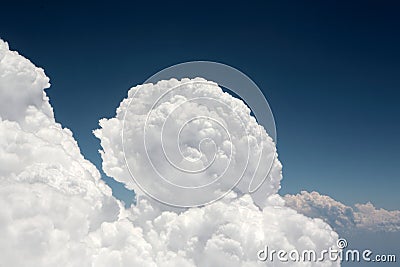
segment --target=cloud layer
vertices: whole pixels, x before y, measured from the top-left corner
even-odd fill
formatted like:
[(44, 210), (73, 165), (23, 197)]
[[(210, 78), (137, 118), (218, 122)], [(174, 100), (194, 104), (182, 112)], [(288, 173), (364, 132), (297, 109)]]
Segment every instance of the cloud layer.
[(377, 209), (374, 205), (369, 202), (365, 204), (357, 204), (353, 207), (347, 206), (335, 200), (328, 196), (319, 194), (318, 192), (310, 192), (303, 191), (299, 194), (295, 195), (285, 195), (284, 197), (286, 205), (309, 217), (322, 219), (337, 230), (343, 232), (357, 230), (379, 231), (392, 232), (400, 231), (400, 210), (388, 211), (384, 209)]
[[(240, 190), (236, 193), (231, 192), (227, 197), (208, 206), (177, 211), (157, 203), (143, 195), (138, 204), (127, 209), (112, 196), (110, 188), (103, 182), (97, 169), (81, 155), (79, 148), (70, 131), (56, 122), (44, 89), (49, 87), (49, 80), (42, 71), (17, 53), (9, 50), (8, 44), (0, 40), (0, 231), (2, 235), (0, 242), (0, 266), (139, 266), (143, 267), (170, 266), (259, 266), (257, 251), (267, 245), (279, 249), (326, 249), (335, 245), (337, 234), (322, 220), (308, 218), (285, 206), (283, 200), (275, 193), (279, 187), (280, 165), (276, 160), (272, 179), (262, 191), (264, 198), (257, 206), (252, 197)], [(107, 128), (107, 121), (102, 121), (103, 131), (97, 134), (102, 140), (104, 169), (118, 181), (128, 181), (121, 156), (120, 120), (117, 116)], [(322, 263), (299, 263), (298, 266), (338, 266), (339, 263), (326, 262)], [(147, 85), (149, 91), (156, 90), (155, 86)], [(127, 102), (122, 102), (119, 112)], [(278, 261), (273, 266), (280, 266)]]

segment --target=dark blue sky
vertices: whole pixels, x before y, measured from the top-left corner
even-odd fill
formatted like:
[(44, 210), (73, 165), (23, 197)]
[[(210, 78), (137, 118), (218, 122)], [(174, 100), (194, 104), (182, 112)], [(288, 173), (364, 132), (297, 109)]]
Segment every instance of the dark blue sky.
[[(48, 92), (58, 121), (73, 131), (85, 156), (99, 166), (101, 161), (97, 151), (99, 143), (90, 132), (97, 127), (99, 118), (114, 116), (116, 108), (131, 86), (141, 83), (154, 73), (173, 64), (194, 60), (208, 60), (222, 62), (243, 71), (258, 84), (268, 99), (275, 116), (278, 135), (278, 151), (284, 167), (283, 193), (295, 193), (301, 190), (316, 190), (349, 204), (370, 200), (379, 207), (391, 209), (399, 208), (400, 166), (400, 121), (400, 4), (396, 1), (363, 1), (281, 1), (274, 3), (268, 1), (252, 2), (165, 2), (132, 2), (128, 4), (115, 1), (85, 4), (69, 1), (65, 4), (46, 1), (3, 3), (0, 19), (0, 37), (9, 42), (10, 46), (43, 68), (51, 79), (52, 87)], [(114, 187), (122, 195), (120, 187)]]

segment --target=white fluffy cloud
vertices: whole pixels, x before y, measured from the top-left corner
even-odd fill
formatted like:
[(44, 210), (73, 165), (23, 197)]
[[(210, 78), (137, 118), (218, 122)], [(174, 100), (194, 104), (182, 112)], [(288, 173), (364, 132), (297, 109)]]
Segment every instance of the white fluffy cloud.
[[(249, 189), (254, 189), (266, 179), (260, 189), (251, 196), (261, 206), (267, 197), (277, 192), (280, 186), (281, 174), (281, 165), (277, 158), (275, 144), (265, 131), (250, 114), (250, 109), (241, 101), (222, 91), (218, 85), (200, 78), (191, 79), (161, 81), (156, 84), (146, 84), (133, 87), (128, 93), (128, 97), (121, 102), (115, 118), (100, 120), (101, 129), (95, 130), (95, 135), (100, 138), (102, 147), (103, 168), (106, 174), (125, 184), (139, 195), (143, 195), (144, 191), (159, 200), (172, 205), (195, 206), (217, 199), (234, 187), (242, 193), (248, 193)], [(132, 176), (140, 186), (133, 182)]]
[[(308, 218), (283, 205), (283, 200), (274, 194), (279, 187), (280, 165), (276, 160), (272, 179), (263, 191), (264, 197), (262, 208), (256, 205), (249, 195), (232, 193), (224, 199), (204, 207), (176, 211), (165, 206), (157, 205), (144, 196), (137, 205), (127, 210), (112, 196), (110, 188), (101, 180), (98, 170), (81, 155), (79, 148), (70, 131), (56, 122), (51, 107), (43, 90), (49, 86), (49, 80), (41, 69), (37, 68), (28, 60), (9, 49), (7, 44), (0, 40), (0, 231), (2, 235), (0, 242), (0, 266), (138, 266), (142, 267), (173, 266), (266, 266), (257, 261), (257, 251), (265, 245), (279, 249), (326, 249), (335, 245), (337, 234), (322, 220)], [(126, 181), (126, 171), (121, 156), (119, 118), (114, 118), (109, 128), (106, 121), (102, 122), (103, 130), (96, 135), (102, 139), (104, 167), (107, 172), (120, 181)], [(298, 266), (339, 266), (337, 262), (299, 263)], [(273, 266), (280, 266), (277, 261)]]
[(48, 116), (52, 116), (52, 110), (48, 101), (45, 92), (42, 90), (50, 87), (49, 78), (44, 75), (44, 69), (33, 67), (32, 63), (27, 60), (20, 60), (20, 57), (17, 52), (8, 50), (8, 46), (5, 42), (1, 41), (0, 46), (0, 73), (1, 77), (0, 90), (1, 101), (0, 112), (2, 119), (7, 119), (20, 122), (24, 119), (28, 108), (34, 107)]
[[(273, 249), (297, 250), (314, 249), (319, 252), (323, 248), (331, 247), (335, 242), (337, 235), (330, 227), (321, 220), (312, 220), (283, 205), (283, 200), (277, 195), (273, 195), (267, 198), (266, 205), (262, 211), (256, 206), (249, 195), (238, 197), (233, 194), (227, 198), (201, 208), (191, 208), (179, 214), (174, 212), (164, 212), (160, 214), (144, 198), (133, 210), (131, 217), (143, 230), (143, 234), (153, 248), (157, 248), (164, 253), (167, 251), (182, 255), (186, 265), (174, 264), (170, 266), (257, 266), (261, 265), (257, 260), (255, 253), (266, 245)], [(338, 266), (339, 263), (324, 262), (326, 263), (303, 263), (291, 264), (298, 266)], [(268, 262), (267, 266), (288, 266), (279, 262)]]
[(328, 196), (322, 195), (317, 192), (310, 192), (303, 191), (299, 194), (295, 195), (285, 195), (284, 198), (288, 207), (290, 207), (307, 216), (315, 218), (320, 218), (324, 220), (337, 230), (345, 232), (354, 230), (383, 231), (391, 232), (400, 231), (400, 210), (388, 211), (384, 209), (378, 209), (370, 203), (362, 204), (355, 204), (354, 207), (347, 206), (335, 200)]
[(59, 264), (66, 266), (90, 265), (92, 253), (85, 243), (88, 233), (98, 228), (105, 222), (113, 222), (117, 220), (120, 212), (120, 203), (112, 196), (111, 191), (100, 178), (98, 170), (89, 162), (84, 159), (71, 132), (55, 122), (52, 110), (44, 91), (50, 84), (42, 69), (37, 68), (28, 60), (9, 50), (7, 43), (0, 40), (0, 208), (0, 231), (2, 235), (0, 242), (0, 266), (52, 266)]
[[(275, 145), (262, 127), (258, 125), (243, 102), (223, 92), (216, 84), (198, 78), (193, 80), (185, 79), (180, 81), (173, 79), (155, 84), (140, 85), (132, 88), (117, 110), (116, 118), (100, 120), (101, 129), (95, 131), (95, 135), (101, 140), (102, 149), (103, 169), (108, 175), (125, 184), (139, 194), (139, 201), (129, 218), (142, 229), (145, 239), (155, 248), (182, 256), (187, 266), (257, 266), (255, 252), (267, 245), (288, 249), (305, 249), (306, 243), (317, 250), (332, 246), (337, 235), (325, 224), (319, 220), (313, 221), (283, 206), (283, 201), (276, 194), (280, 186), (281, 174), (281, 165), (276, 157)], [(146, 187), (156, 197), (165, 186), (159, 186), (161, 176), (179, 184), (187, 182), (200, 184), (219, 172), (219, 167), (229, 164), (230, 176), (239, 174), (247, 155), (250, 162), (248, 169), (235, 191), (225, 199), (204, 207), (178, 210), (148, 198), (133, 181), (130, 172), (139, 177)], [(183, 171), (179, 173), (168, 165), (176, 164), (182, 169), (190, 170), (205, 167), (212, 157), (207, 154), (207, 147), (203, 149), (197, 145), (207, 138), (212, 139), (217, 151), (214, 163), (218, 167), (207, 169), (194, 179)], [(255, 180), (260, 181), (269, 170), (271, 166), (267, 180), (256, 194), (248, 195), (248, 186), (252, 179), (251, 172), (258, 171)], [(175, 198), (195, 198), (199, 197), (189, 189), (187, 196), (183, 190), (172, 188), (165, 191)], [(167, 157), (182, 153), (189, 158), (198, 160), (200, 167), (196, 165), (192, 166), (182, 157), (168, 161)], [(231, 161), (223, 161), (230, 156), (226, 143), (232, 146), (233, 154)], [(256, 160), (259, 155), (266, 164), (257, 169)], [(251, 156), (247, 151), (247, 146), (240, 142), (250, 140)], [(197, 120), (199, 116), (208, 118), (203, 120)], [(212, 195), (216, 190), (212, 191), (203, 193)], [(225, 190), (224, 184), (216, 184)], [(131, 169), (126, 168), (125, 160)], [(156, 168), (160, 173), (152, 171)]]

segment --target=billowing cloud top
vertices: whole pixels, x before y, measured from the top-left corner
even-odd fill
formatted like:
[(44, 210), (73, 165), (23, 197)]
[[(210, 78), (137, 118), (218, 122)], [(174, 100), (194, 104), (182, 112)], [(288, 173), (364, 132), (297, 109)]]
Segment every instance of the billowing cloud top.
[(218, 199), (233, 188), (243, 195), (260, 187), (251, 197), (261, 206), (268, 196), (278, 191), (281, 178), (281, 165), (277, 158), (275, 145), (262, 126), (258, 125), (254, 117), (250, 116), (250, 109), (241, 101), (222, 91), (218, 85), (200, 78), (191, 79), (161, 81), (156, 84), (145, 84), (134, 87), (128, 93), (128, 97), (121, 102), (115, 118), (100, 120), (101, 129), (95, 131), (95, 135), (101, 139), (103, 164), (103, 168), (108, 175), (125, 184), (139, 195), (143, 195), (143, 191), (159, 201), (177, 206), (193, 206), (205, 204)]
[(28, 60), (20, 60), (21, 57), (14, 51), (10, 51), (7, 43), (0, 41), (0, 60), (2, 63), (0, 66), (1, 83), (0, 84), (0, 97), (1, 101), (0, 112), (1, 118), (20, 122), (24, 119), (28, 110), (26, 109), (33, 107), (41, 111), (48, 116), (52, 117), (53, 113), (45, 93), (43, 89), (50, 87), (49, 80), (44, 73), (43, 69), (34, 67), (34, 65)]
[[(79, 148), (70, 131), (56, 122), (44, 90), (50, 84), (42, 69), (37, 68), (28, 60), (9, 49), (7, 44), (0, 40), (0, 219), (0, 231), (2, 235), (0, 242), (0, 266), (138, 266), (142, 267), (172, 266), (189, 267), (230, 266), (280, 266), (281, 262), (260, 263), (257, 259), (257, 251), (267, 245), (271, 248), (298, 249), (314, 249), (318, 251), (334, 246), (338, 235), (322, 220), (308, 218), (283, 205), (283, 200), (273, 193), (278, 187), (272, 183), (262, 209), (256, 206), (252, 198), (245, 194), (232, 193), (222, 200), (201, 208), (191, 208), (180, 212), (163, 210), (144, 196), (136, 206), (126, 210), (112, 195), (110, 188), (101, 180), (98, 170), (81, 155)], [(124, 180), (124, 163), (119, 161), (118, 149), (107, 150), (104, 146), (105, 169), (111, 172), (116, 179)], [(120, 139), (120, 128), (108, 129), (107, 138), (102, 140), (103, 145), (116, 146)], [(339, 266), (338, 262), (327, 262), (321, 263), (297, 263), (290, 266)]]

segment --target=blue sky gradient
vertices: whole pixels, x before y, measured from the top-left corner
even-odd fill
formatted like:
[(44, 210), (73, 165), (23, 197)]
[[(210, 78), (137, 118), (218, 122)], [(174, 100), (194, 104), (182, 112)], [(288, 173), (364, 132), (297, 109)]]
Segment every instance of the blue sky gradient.
[[(0, 37), (9, 42), (12, 50), (16, 50), (43, 68), (51, 79), (52, 87), (48, 91), (58, 122), (72, 130), (85, 156), (100, 168), (99, 142), (92, 134), (92, 130), (98, 128), (98, 119), (113, 116), (119, 103), (126, 95), (129, 88), (142, 82), (161, 69), (184, 61), (205, 60), (221, 62), (237, 68), (254, 80), (263, 91), (275, 115), (278, 137), (278, 153), (284, 167), (284, 176), (281, 193), (296, 193), (302, 190), (315, 190), (348, 204), (371, 201), (378, 207), (389, 209), (399, 209), (400, 118), (400, 3), (395, 1), (313, 1), (245, 2), (151, 3), (121, 3), (117, 1), (86, 4), (70, 1), (66, 4), (43, 1), (2, 4), (3, 13), (0, 17)], [(133, 195), (106, 178), (120, 198), (129, 199)]]

